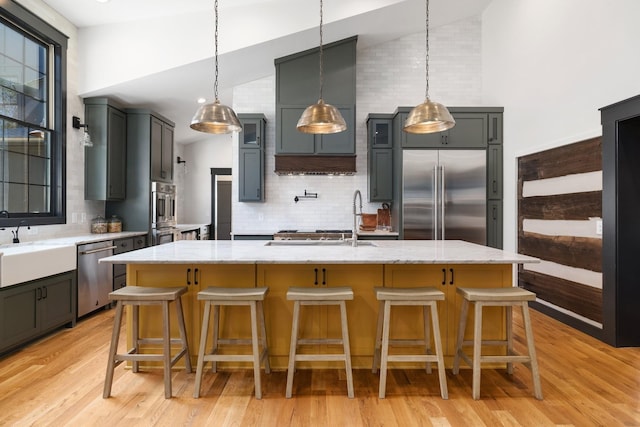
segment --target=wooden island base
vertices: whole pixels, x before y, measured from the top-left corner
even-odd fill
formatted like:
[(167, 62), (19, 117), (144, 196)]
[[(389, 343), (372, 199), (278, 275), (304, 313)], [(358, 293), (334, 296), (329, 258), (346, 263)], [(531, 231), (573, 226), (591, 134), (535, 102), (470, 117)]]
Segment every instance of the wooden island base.
[[(353, 368), (371, 368), (375, 338), (378, 304), (373, 291), (374, 286), (397, 287), (432, 286), (445, 292), (445, 301), (439, 303), (439, 313), (446, 367), (451, 368), (454, 351), (461, 300), (456, 291), (457, 287), (512, 287), (512, 263), (440, 264), (348, 264), (344, 263), (330, 264), (243, 263), (197, 264), (144, 264), (128, 263), (127, 268), (127, 286), (187, 286), (188, 291), (183, 300), (192, 363), (196, 363), (203, 312), (202, 304), (197, 300), (197, 293), (210, 286), (233, 287), (268, 286), (269, 290), (265, 303), (266, 324), (271, 365), (274, 369), (283, 370), (287, 367), (292, 319), (293, 303), (286, 300), (286, 291), (291, 286), (351, 286), (354, 292), (354, 300), (347, 303)], [(340, 336), (340, 318), (336, 307), (304, 307), (301, 319), (301, 333), (309, 332), (316, 336)], [(420, 307), (404, 307), (392, 313), (391, 330), (392, 337), (405, 339), (423, 335)], [(236, 308), (228, 314), (223, 311), (221, 318), (222, 334), (250, 337), (249, 312)], [(506, 333), (503, 308), (488, 308), (484, 313), (483, 335), (490, 339), (503, 339)], [(161, 317), (154, 307), (141, 307), (141, 334), (160, 334)], [(313, 367), (343, 367), (338, 364), (314, 362)], [(471, 338), (473, 318), (471, 314), (466, 330)], [(171, 329), (177, 334), (177, 323), (172, 319)], [(500, 348), (490, 348), (487, 353), (505, 351)], [(129, 319), (128, 329), (130, 338), (131, 324)], [(419, 366), (414, 363), (399, 366)], [(413, 350), (402, 349), (403, 354)]]

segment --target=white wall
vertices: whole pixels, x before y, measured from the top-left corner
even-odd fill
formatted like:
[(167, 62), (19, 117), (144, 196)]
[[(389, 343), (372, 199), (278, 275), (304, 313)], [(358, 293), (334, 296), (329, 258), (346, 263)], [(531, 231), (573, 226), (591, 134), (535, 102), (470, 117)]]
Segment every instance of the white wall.
[(637, 43), (640, 38), (640, 2), (632, 0), (494, 0), (482, 16), (483, 103), (504, 106), (504, 161), (504, 206), (505, 214), (504, 237), (505, 249), (515, 250), (517, 231), (517, 157), (523, 155), (601, 135), (599, 108), (640, 93), (640, 59)]
[[(237, 191), (237, 175), (234, 175), (233, 233), (271, 233), (279, 229), (352, 228), (352, 201), (354, 190), (361, 189), (365, 202), (364, 211), (374, 213), (380, 205), (365, 203), (368, 197), (367, 182), (366, 117), (368, 113), (393, 113), (398, 106), (412, 106), (424, 101), (425, 81), (425, 33), (418, 33), (367, 49), (358, 50), (357, 63), (356, 145), (357, 163), (357, 175), (341, 177), (315, 176), (278, 176), (274, 173), (275, 127), (275, 75), (234, 88), (233, 108), (238, 113), (263, 113), (267, 116), (266, 189), (266, 203), (239, 203)], [(481, 27), (479, 18), (475, 17), (430, 30), (430, 82), (431, 98), (447, 105), (464, 106), (481, 105), (481, 63), (480, 46)], [(296, 204), (293, 197), (304, 194), (305, 190), (319, 194), (317, 199), (303, 199)], [(233, 151), (233, 169), (237, 171), (238, 157), (236, 136)]]

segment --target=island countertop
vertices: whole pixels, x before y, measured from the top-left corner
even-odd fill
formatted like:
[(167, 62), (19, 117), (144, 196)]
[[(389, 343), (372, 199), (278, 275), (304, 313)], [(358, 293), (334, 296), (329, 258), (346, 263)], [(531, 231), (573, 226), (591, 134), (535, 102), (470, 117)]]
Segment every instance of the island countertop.
[(393, 240), (359, 241), (357, 247), (352, 247), (349, 241), (340, 242), (336, 241), (312, 244), (307, 241), (203, 241), (183, 240), (133, 251), (100, 259), (100, 262), (116, 264), (184, 264), (188, 263), (201, 264), (295, 264), (316, 263), (339, 264), (441, 264), (449, 263), (458, 264), (515, 264), (540, 262), (536, 258), (462, 241), (452, 240), (441, 241), (425, 240)]

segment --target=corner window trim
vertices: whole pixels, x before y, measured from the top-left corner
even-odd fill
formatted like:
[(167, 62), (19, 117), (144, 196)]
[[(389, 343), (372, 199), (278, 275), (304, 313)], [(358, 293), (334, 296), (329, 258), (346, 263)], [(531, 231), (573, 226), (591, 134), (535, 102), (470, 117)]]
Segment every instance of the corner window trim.
[(0, 217), (0, 227), (18, 226), (25, 219), (29, 225), (41, 225), (62, 224), (66, 223), (66, 137), (67, 71), (67, 45), (68, 37), (33, 13), (13, 0), (0, 0), (0, 19), (11, 26), (17, 27), (40, 38), (48, 43), (53, 51), (53, 71), (55, 78), (51, 80), (53, 85), (52, 108), (53, 117), (50, 125), (53, 130), (54, 150), (51, 154), (52, 159), (51, 176), (51, 206), (48, 214), (21, 214), (20, 216)]

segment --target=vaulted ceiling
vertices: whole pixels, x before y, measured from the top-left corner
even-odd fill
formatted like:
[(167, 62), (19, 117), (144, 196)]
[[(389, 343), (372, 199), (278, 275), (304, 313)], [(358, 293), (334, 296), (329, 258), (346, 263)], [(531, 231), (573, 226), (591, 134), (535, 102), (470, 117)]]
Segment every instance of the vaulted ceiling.
[[(188, 125), (197, 107), (196, 100), (202, 96), (212, 101), (214, 75), (213, 0), (111, 0), (105, 3), (96, 1), (42, 0), (78, 27), (79, 96), (110, 96), (126, 104), (153, 109), (176, 122), (176, 142), (188, 143), (203, 139), (203, 134), (190, 129)], [(274, 74), (274, 59), (319, 46), (319, 0), (219, 0), (219, 81), (220, 101), (231, 106), (231, 87)], [(358, 34), (359, 49), (425, 30), (425, 0), (324, 0), (323, 42), (328, 43)], [(435, 27), (480, 14), (492, 0), (430, 0), (430, 26)]]

